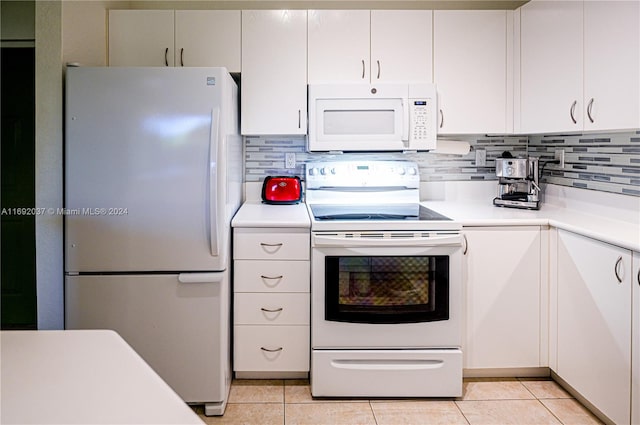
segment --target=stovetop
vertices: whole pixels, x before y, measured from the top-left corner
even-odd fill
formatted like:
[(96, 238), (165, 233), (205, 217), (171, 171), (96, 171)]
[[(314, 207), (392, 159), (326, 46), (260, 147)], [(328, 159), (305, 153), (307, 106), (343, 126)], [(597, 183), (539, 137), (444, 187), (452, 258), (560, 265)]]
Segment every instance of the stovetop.
[(335, 231), (339, 232), (348, 231), (358, 232), (373, 231), (408, 231), (431, 232), (460, 232), (461, 224), (435, 211), (418, 204), (380, 204), (376, 205), (364, 204), (347, 205), (343, 204), (307, 204), (311, 219), (311, 230), (315, 232), (320, 231)]
[(398, 220), (429, 221), (438, 220), (451, 221), (451, 219), (419, 204), (401, 204), (379, 205), (355, 205), (333, 204), (319, 204), (310, 206), (313, 217), (317, 220), (364, 220), (373, 221)]

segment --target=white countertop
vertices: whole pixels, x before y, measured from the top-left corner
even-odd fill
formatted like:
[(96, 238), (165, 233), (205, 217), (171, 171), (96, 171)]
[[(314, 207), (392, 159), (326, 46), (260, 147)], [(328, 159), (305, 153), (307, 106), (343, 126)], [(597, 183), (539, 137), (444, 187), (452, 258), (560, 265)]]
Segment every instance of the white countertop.
[(241, 227), (283, 227), (310, 228), (311, 222), (307, 210), (306, 204), (303, 203), (291, 205), (271, 205), (262, 203), (259, 201), (250, 201), (244, 203), (233, 218), (232, 223), (232, 227), (236, 228)]
[(2, 382), (0, 424), (204, 424), (198, 416), (116, 332), (105, 330), (71, 330), (67, 331), (0, 331), (1, 365), (1, 376)]
[[(539, 211), (513, 208), (496, 207), (491, 203), (495, 192), (495, 182), (447, 182), (443, 184), (430, 184), (421, 190), (427, 199), (421, 204), (461, 223), (465, 227), (477, 226), (534, 225), (547, 225), (577, 233), (632, 250), (640, 252), (640, 197), (635, 197), (553, 185), (545, 185), (545, 196)], [(287, 206), (262, 204), (258, 201), (249, 201), (242, 206), (232, 223), (233, 227), (310, 227), (310, 221), (305, 204)]]
[(640, 224), (608, 218), (598, 215), (548, 204), (543, 204), (539, 210), (528, 210), (512, 208), (496, 207), (489, 202), (441, 201), (425, 201), (423, 205), (460, 222), (464, 227), (479, 226), (490, 226), (547, 225), (577, 233), (632, 250), (640, 251)]

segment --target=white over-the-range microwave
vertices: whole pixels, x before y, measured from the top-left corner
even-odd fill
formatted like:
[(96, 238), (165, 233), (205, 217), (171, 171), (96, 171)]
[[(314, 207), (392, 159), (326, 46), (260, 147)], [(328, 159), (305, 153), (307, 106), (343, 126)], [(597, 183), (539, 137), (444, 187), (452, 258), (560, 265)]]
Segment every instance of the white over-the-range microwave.
[(435, 84), (313, 84), (308, 87), (308, 108), (309, 118), (308, 141), (308, 151), (313, 152), (342, 151), (419, 151), (435, 149), (437, 136), (437, 101)]

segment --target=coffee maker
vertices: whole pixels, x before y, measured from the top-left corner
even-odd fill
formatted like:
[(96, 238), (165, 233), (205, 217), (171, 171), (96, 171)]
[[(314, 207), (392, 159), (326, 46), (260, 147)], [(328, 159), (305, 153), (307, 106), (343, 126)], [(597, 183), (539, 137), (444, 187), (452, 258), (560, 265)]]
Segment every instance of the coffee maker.
[(539, 186), (538, 163), (538, 158), (529, 157), (527, 158), (515, 158), (508, 152), (503, 152), (502, 157), (495, 160), (496, 166), (496, 175), (499, 179), (497, 197), (493, 199), (493, 204), (497, 206), (530, 209), (536, 210), (540, 208), (540, 200), (541, 190)]

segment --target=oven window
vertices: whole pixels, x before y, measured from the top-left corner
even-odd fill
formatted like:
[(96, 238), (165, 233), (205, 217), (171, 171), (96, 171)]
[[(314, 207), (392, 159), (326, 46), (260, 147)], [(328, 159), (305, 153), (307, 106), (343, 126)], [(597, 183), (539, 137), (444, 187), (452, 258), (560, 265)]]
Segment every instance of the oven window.
[(325, 320), (358, 323), (411, 323), (444, 320), (449, 319), (449, 256), (326, 256), (325, 261)]

